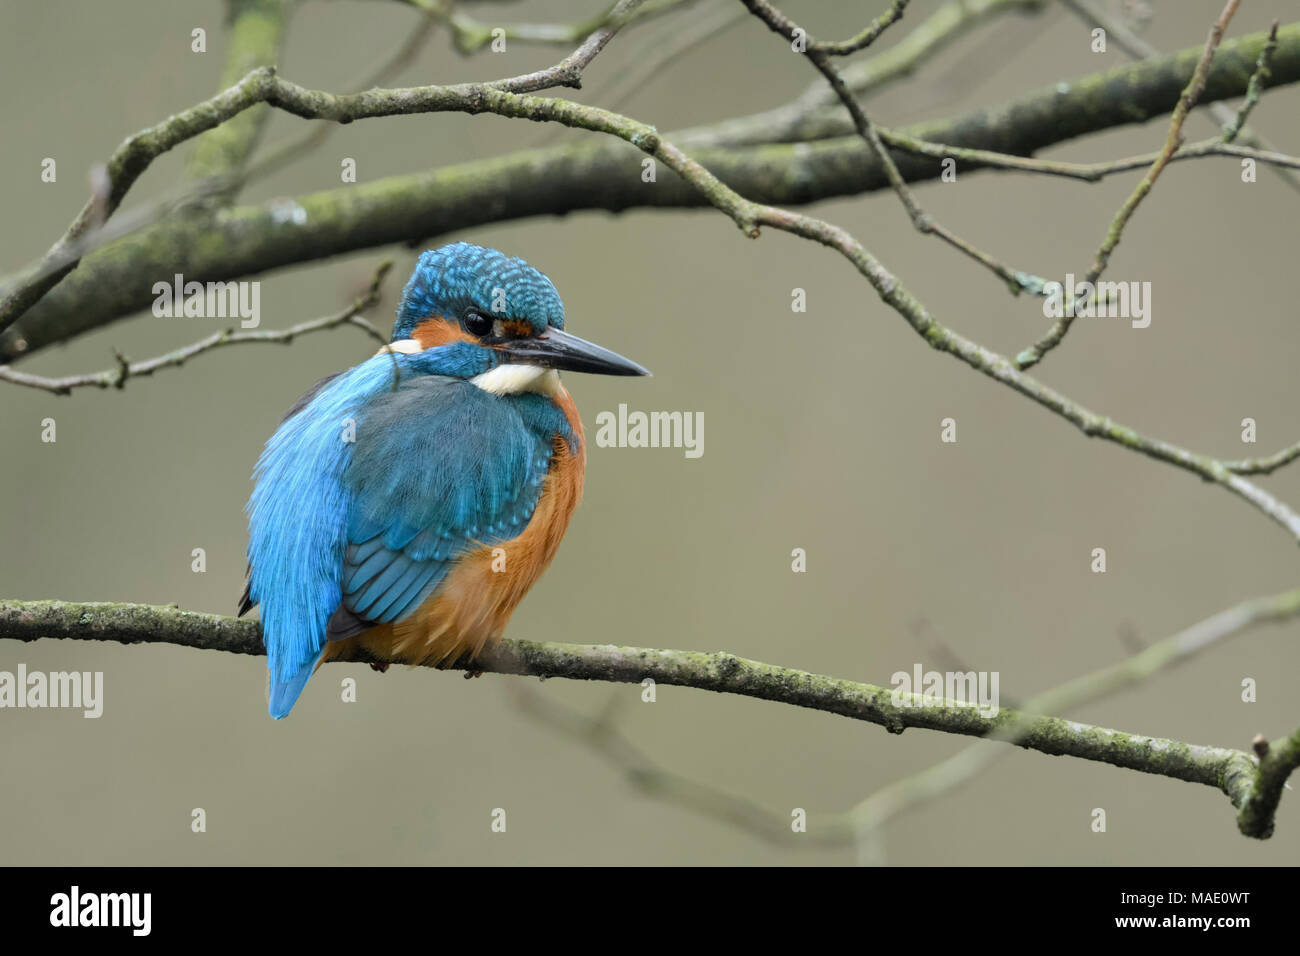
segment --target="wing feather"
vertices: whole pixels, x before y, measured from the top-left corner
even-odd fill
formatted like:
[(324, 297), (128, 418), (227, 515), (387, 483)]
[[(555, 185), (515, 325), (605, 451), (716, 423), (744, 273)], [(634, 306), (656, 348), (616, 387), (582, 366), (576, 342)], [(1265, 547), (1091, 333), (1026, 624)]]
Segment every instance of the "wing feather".
[(343, 570), (343, 606), (356, 617), (378, 623), (399, 620), (411, 613), (436, 589), (458, 557), (476, 548), (515, 538), (528, 523), (541, 492), (551, 453), (551, 436), (527, 423), (514, 404), (486, 393), (464, 380), (425, 376), (370, 401), (358, 425), (357, 440), (343, 480), (349, 495), (347, 546)]
[(519, 536), (529, 522), (545, 484), (555, 434), (569, 434), (564, 414), (542, 395), (495, 397), (463, 379), (413, 374), (392, 389), (391, 357), (379, 356), (319, 384), (298, 403), (268, 442), (255, 472), (256, 486), (249, 503), (249, 581), (240, 607), (244, 612), (259, 603), (271, 674), (271, 711), (277, 718), (288, 713), (328, 642), (350, 637), (377, 623), (398, 621), (412, 613), (435, 591), (461, 554)]

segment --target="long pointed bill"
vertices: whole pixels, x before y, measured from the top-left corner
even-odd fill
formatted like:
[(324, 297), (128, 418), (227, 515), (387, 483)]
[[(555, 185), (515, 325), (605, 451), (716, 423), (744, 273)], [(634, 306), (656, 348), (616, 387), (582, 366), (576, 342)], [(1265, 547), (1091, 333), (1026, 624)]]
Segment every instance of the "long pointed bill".
[(612, 351), (564, 331), (551, 327), (539, 336), (518, 341), (510, 345), (497, 348), (509, 362), (559, 370), (611, 375), (650, 375), (649, 371), (638, 364)]

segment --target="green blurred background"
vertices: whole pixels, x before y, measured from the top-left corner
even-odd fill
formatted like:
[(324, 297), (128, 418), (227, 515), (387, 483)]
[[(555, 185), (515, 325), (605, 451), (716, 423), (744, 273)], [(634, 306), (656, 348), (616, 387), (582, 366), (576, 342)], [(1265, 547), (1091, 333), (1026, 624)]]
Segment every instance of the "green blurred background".
[[(509, 223), (441, 237), (494, 245), (547, 271), (565, 298), (570, 328), (652, 368), (651, 380), (567, 377), (590, 434), (602, 409), (703, 411), (705, 450), (591, 448), (586, 497), (554, 566), (512, 619), (512, 637), (711, 650), (878, 684), (918, 663), (943, 669), (936, 640), (973, 668), (1000, 671), (1003, 700), (1020, 699), (1106, 664), (1242, 599), (1295, 585), (1296, 542), (1241, 500), (1175, 469), (1083, 436), (1059, 418), (925, 345), (834, 252), (775, 232), (750, 242), (719, 213), (701, 210), (587, 214)], [(91, 721), (74, 711), (0, 711), (0, 858), (7, 863), (111, 864), (845, 864), (854, 851), (775, 843), (640, 793), (595, 749), (524, 714), (513, 691), (524, 684), (553, 701), (592, 715), (618, 702), (618, 726), (662, 768), (732, 792), (784, 816), (803, 806), (815, 821), (970, 745), (969, 740), (916, 730), (895, 738), (876, 726), (771, 703), (666, 686), (646, 705), (639, 688), (335, 665), (317, 675), (288, 721), (265, 715), (265, 660), (172, 647), (0, 641), (0, 668), (104, 671), (104, 717)], [(227, 348), (113, 392), (81, 391), (68, 399), (5, 385), (0, 423), (0, 593), (10, 598), (133, 601), (232, 614), (242, 585), (250, 469), (285, 408), (317, 378), (372, 355), (375, 343), (346, 328), (281, 346)], [(1233, 159), (1174, 164), (1132, 221), (1107, 276), (1154, 283), (1154, 321), (1143, 331), (1120, 321), (1083, 321), (1038, 373), (1074, 399), (1147, 433), (1226, 458), (1268, 453), (1296, 440), (1295, 226), (1300, 197), (1265, 168), (1246, 186)], [(82, 206), (88, 170), (131, 133), (213, 94), (223, 65), (222, 3), (6, 1), (1, 6), (0, 265), (11, 271), (39, 256)], [(1228, 800), (1211, 788), (1015, 749), (976, 781), (891, 823), (885, 845), (889, 863), (1292, 864), (1300, 861), (1300, 808), (1287, 793), (1272, 841), (1241, 838)], [(1068, 716), (1129, 731), (1235, 748), (1294, 729), (1300, 623), (1260, 629), (1129, 691)], [(1138, 172), (1096, 183), (986, 172), (917, 187), (922, 204), (951, 228), (1019, 268), (1049, 276), (1083, 272)], [(873, 118), (893, 126), (945, 116), (1128, 61), (1123, 52), (1090, 53), (1087, 27), (1057, 4), (1032, 17), (1004, 17), (969, 34), (910, 79), (870, 99)], [(988, 346), (1014, 354), (1046, 327), (1038, 301), (1013, 298), (983, 269), (911, 226), (896, 197), (885, 192), (817, 205), (813, 211), (852, 230), (945, 322)], [(339, 187), (340, 158), (355, 157), (361, 182), (590, 134), (452, 114), (369, 120), (338, 129), (323, 148), (243, 194), (241, 203)], [(814, 82), (814, 72), (755, 20), (743, 18), (620, 101), (618, 109), (667, 131), (782, 105)], [(304, 86), (338, 90), (385, 56), (418, 21), (400, 3), (308, 2), (292, 20), (281, 71)], [(398, 263), (372, 319), (385, 329), (417, 251), (399, 246), (261, 276), (262, 328), (277, 328), (340, 309), (386, 256)], [(112, 348), (143, 359), (221, 328), (222, 321), (144, 315), (33, 356), (21, 369), (59, 375), (112, 367)], [(441, 32), (392, 85), (487, 79), (553, 64), (567, 49), (521, 46), (464, 59)], [(596, 104), (631, 65), (709, 5), (622, 34), (591, 67), (580, 99)], [(1219, 1), (1157, 2), (1147, 38), (1166, 52), (1202, 43)], [(1049, 149), (1044, 156), (1096, 161), (1156, 149), (1167, 133), (1164, 118)], [(847, 37), (885, 5), (790, 1), (788, 11), (818, 36)], [(1251, 122), (1286, 151), (1300, 150), (1300, 89), (1269, 91)], [(481, 20), (575, 21), (600, 10), (601, 0), (472, 6)], [(183, 185), (185, 147), (159, 160), (131, 193), (124, 210)], [(1238, 13), (1230, 35), (1258, 32), (1294, 5), (1252, 1)], [(1262, 481), (1292, 503), (1300, 499), (1300, 465)], [(302, 135), (305, 121), (274, 114), (264, 146)], [(894, 43), (938, 5), (918, 0), (881, 44)], [(1242, 446), (1239, 422), (1258, 420), (1259, 445)], [(1109, 573), (1089, 572), (1091, 548), (1107, 548)], [(942, 445), (939, 421), (956, 417), (960, 441)], [(1202, 109), (1187, 122), (1192, 139), (1212, 133)], [(189, 52), (193, 27), (208, 29), (208, 53)], [(343, 677), (357, 678), (359, 702), (339, 702)], [(58, 159), (58, 183), (38, 181), (45, 156)], [(807, 289), (808, 313), (791, 314), (792, 288)], [(44, 417), (58, 420), (58, 443), (39, 441)], [(808, 573), (791, 573), (792, 548), (807, 549)], [(1259, 702), (1240, 702), (1244, 677), (1258, 680)], [(1092, 808), (1107, 809), (1108, 833), (1090, 831)], [(207, 833), (191, 833), (192, 808), (207, 811)], [(507, 833), (490, 832), (495, 807), (508, 811)], [(207, 549), (207, 573), (190, 571), (195, 547)]]

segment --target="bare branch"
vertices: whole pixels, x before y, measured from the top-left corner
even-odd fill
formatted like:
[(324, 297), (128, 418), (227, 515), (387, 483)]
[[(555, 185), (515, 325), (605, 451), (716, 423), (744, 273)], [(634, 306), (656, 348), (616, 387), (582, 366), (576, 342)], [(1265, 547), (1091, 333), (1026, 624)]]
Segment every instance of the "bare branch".
[(798, 45), (805, 53), (829, 56), (844, 56), (860, 51), (875, 41), (888, 27), (901, 18), (909, 0), (894, 0), (888, 10), (855, 36), (845, 41), (825, 41), (817, 40), (783, 13), (764, 0), (743, 0), (747, 8), (756, 15), (775, 32)]
[[(734, 826), (770, 842), (805, 848), (843, 845), (842, 834), (815, 821), (811, 822), (807, 833), (797, 835), (790, 830), (790, 818), (768, 810), (750, 799), (698, 781), (659, 766), (614, 726), (609, 710), (593, 718), (546, 698), (530, 688), (519, 687), (515, 696), (520, 708), (532, 719), (589, 746), (623, 772), (630, 785), (654, 799), (684, 808)], [(611, 705), (622, 698), (614, 696)]]
[[(1119, 243), (1125, 226), (1183, 142), (1182, 127), (1190, 111), (1203, 93), (1215, 52), (1229, 23), (1241, 0), (1228, 0), (1217, 21), (1211, 27), (1200, 59), (1173, 112), (1164, 147), (1145, 175), (1116, 213), (1084, 281), (1092, 288), (1108, 264), (1112, 253)], [(1076, 309), (1066, 308), (1047, 333), (1031, 346), (1017, 355), (1015, 364), (1021, 369), (1032, 367), (1061, 342), (1076, 318)]]
[(1227, 470), (1240, 474), (1268, 474), (1300, 457), (1300, 442), (1281, 450), (1270, 456), (1259, 458), (1230, 461), (1224, 461), (1224, 466)]
[(1279, 22), (1275, 19), (1270, 30), (1269, 40), (1261, 52), (1256, 68), (1249, 81), (1245, 100), (1230, 123), (1225, 126), (1221, 140), (1226, 143), (1231, 143), (1241, 132), (1249, 115), (1260, 100), (1264, 83), (1270, 75), (1270, 63), (1277, 46), (1277, 34)]
[(1239, 830), (1245, 835), (1265, 840), (1273, 834), (1275, 813), (1287, 780), (1300, 763), (1300, 729), (1289, 736), (1263, 746), (1256, 745), (1256, 752), (1264, 750), (1248, 786), (1242, 789), (1234, 802), (1239, 807), (1238, 822)]
[[(1025, 701), (1024, 710), (1062, 714), (1133, 685), (1183, 663), (1210, 648), (1262, 624), (1281, 623), (1300, 615), (1300, 588), (1268, 597), (1251, 599), (1220, 612), (1149, 647), (1123, 661), (1072, 680)], [(848, 813), (852, 831), (860, 840), (867, 831), (878, 830), (895, 818), (949, 792), (978, 775), (1007, 753), (1006, 749), (990, 748), (977, 743), (939, 763), (878, 790)], [(1236, 792), (1236, 799), (1246, 802), (1244, 783)]]
[(393, 264), (387, 260), (379, 266), (367, 290), (347, 308), (334, 315), (303, 322), (281, 330), (237, 330), (229, 328), (155, 358), (132, 363), (115, 351), (119, 368), (102, 372), (56, 378), (43, 377), (15, 370), (7, 365), (0, 365), (0, 380), (63, 395), (70, 395), (73, 389), (81, 387), (123, 388), (129, 378), (148, 376), (161, 368), (182, 366), (185, 362), (204, 352), (227, 345), (253, 343), (290, 344), (299, 336), (348, 324), (358, 327), (383, 346), (389, 341), (359, 313), (379, 302), (381, 282)]
[[(916, 229), (923, 234), (937, 236), (994, 273), (1015, 293), (1028, 289), (1039, 290), (1044, 283), (1037, 276), (1013, 269), (961, 237), (926, 213), (911, 190), (874, 125), (824, 49), (809, 41), (804, 51), (806, 57), (824, 77), (852, 118), (856, 130), (880, 165)], [(765, 0), (741, 0), (744, 4), (775, 32), (787, 36), (804, 31)]]
[[(413, 60), (423, 48), (439, 22), (432, 17), (422, 17), (417, 27), (408, 34), (400, 46), (381, 63), (344, 87), (355, 92), (384, 85)], [(310, 133), (303, 137), (278, 146), (267, 155), (250, 164), (243, 176), (244, 185), (270, 174), (300, 158), (323, 144), (337, 127), (329, 124), (318, 124)]]
[[(277, 64), (284, 37), (287, 12), (281, 0), (227, 0), (229, 22), (226, 60), (222, 72), (219, 89), (228, 89), (251, 71), (260, 67), (272, 67)], [(197, 139), (186, 168), (191, 178), (203, 180), (218, 177), (224, 179), (224, 186), (217, 194), (223, 202), (234, 198), (239, 181), (234, 177), (244, 166), (257, 144), (270, 113), (270, 107), (259, 106), (241, 113)]]
[[(71, 226), (37, 266), (5, 287), (0, 303), (0, 333), (10, 326), (79, 263), (79, 257), (70, 257), (67, 250), (116, 208), (137, 179), (157, 157), (183, 142), (217, 127), (263, 102), (302, 117), (348, 123), (360, 118), (453, 110), (471, 113), (488, 111), (483, 99), (491, 92), (528, 93), (559, 86), (578, 87), (583, 70), (616, 33), (624, 18), (638, 7), (643, 0), (620, 0), (611, 16), (611, 23), (596, 30), (575, 52), (551, 68), (488, 83), (398, 91), (371, 91), (337, 96), (307, 89), (280, 79), (272, 66), (256, 68), (228, 90), (127, 139), (114, 153), (106, 167), (111, 187), (107, 197), (93, 195)], [(51, 270), (50, 262), (69, 260), (67, 264)]]
[[(720, 820), (769, 841), (802, 848), (856, 844), (862, 857), (883, 847), (883, 828), (896, 817), (954, 790), (1009, 754), (1009, 749), (976, 743), (928, 769), (883, 786), (846, 813), (817, 814), (805, 834), (792, 834), (787, 819), (746, 799), (661, 768), (616, 730), (610, 710), (593, 719), (535, 694), (520, 692), (520, 703), (533, 717), (587, 745), (624, 771), (630, 783), (649, 796)], [(1063, 714), (1151, 678), (1262, 624), (1281, 623), (1300, 615), (1300, 588), (1269, 597), (1244, 601), (1158, 642), (1123, 661), (1075, 679), (1015, 706), (1028, 712)], [(1255, 745), (1256, 755), (1261, 758), (1270, 746), (1261, 736)], [(950, 661), (948, 667), (959, 672), (972, 669), (960, 661)], [(1265, 813), (1257, 807), (1252, 813), (1271, 820), (1276, 804)], [(1001, 735), (1005, 742), (1016, 743), (1014, 731)]]
[[(480, 672), (638, 684), (649, 677), (659, 684), (683, 686), (789, 704), (876, 724), (897, 735), (916, 727), (966, 736), (997, 737), (1009, 727), (1017, 728), (1017, 746), (1051, 755), (1065, 755), (1214, 787), (1235, 799), (1250, 800), (1246, 789), (1255, 778), (1256, 759), (1242, 751), (1130, 734), (1066, 720), (1005, 709), (988, 718), (971, 706), (936, 701), (917, 694), (897, 696), (891, 689), (748, 660), (725, 652), (704, 652), (504, 639), (474, 661), (472, 668)], [(31, 641), (46, 638), (168, 644), (254, 655), (264, 654), (258, 622), (147, 605), (0, 601), (0, 639)], [(349, 662), (385, 663), (360, 650)]]
[(456, 8), (453, 0), (404, 0), (427, 15), (430, 22), (445, 22), (451, 30), (456, 49), (463, 54), (474, 54), (493, 42), (495, 29), (507, 41), (543, 45), (566, 45), (578, 42), (601, 28), (625, 26), (671, 12), (679, 8), (692, 4), (698, 0), (651, 0), (635, 11), (619, 11), (617, 3), (604, 13), (592, 19), (571, 24), (553, 23), (512, 23), (488, 25)]
[[(201, 281), (220, 281), (340, 253), (397, 242), (416, 242), (453, 229), (519, 217), (594, 208), (616, 210), (639, 206), (692, 206), (705, 201), (691, 185), (668, 177), (648, 192), (638, 177), (627, 175), (628, 152), (618, 144), (600, 142), (518, 153), (492, 160), (494, 175), (486, 177), (484, 161), (355, 186), (232, 210), (224, 217), (198, 215), (159, 223), (91, 255), (73, 276), (0, 339), (0, 356), (10, 359), (93, 328), (148, 305), (141, 275), (180, 271)], [(1066, 93), (1056, 84), (1001, 105), (903, 131), (919, 140), (1020, 155), (1085, 133), (1142, 120), (1173, 108), (1201, 50), (1196, 48), (1155, 61), (1106, 71), (1071, 83)], [(889, 183), (880, 167), (854, 136), (810, 144), (695, 150), (692, 155), (734, 189), (757, 201), (792, 205), (879, 188)], [(1240, 94), (1268, 36), (1262, 33), (1222, 44), (1202, 100)], [(1281, 28), (1268, 86), (1300, 80), (1300, 23)], [(369, 91), (369, 106), (381, 99), (415, 112), (459, 107), (436, 104), (440, 93), (469, 87)], [(896, 163), (909, 182), (936, 176), (940, 167), (928, 157), (901, 156)], [(12, 299), (33, 281), (31, 268), (7, 284), (0, 296)], [(827, 120), (836, 137), (853, 130), (846, 116)], [(1120, 104), (1108, 91), (1121, 80), (1130, 94)], [(756, 118), (719, 125), (740, 136), (735, 122), (750, 125)], [(285, 208), (301, 211), (302, 216), (285, 217)], [(184, 112), (155, 131), (187, 117)]]
[[(1121, 21), (1112, 17), (1092, 0), (1060, 0), (1063, 4), (1091, 25), (1103, 27), (1109, 36), (1133, 57), (1149, 61), (1162, 57), (1161, 51), (1131, 30)], [(1227, 104), (1215, 103), (1209, 106), (1210, 117), (1225, 131), (1237, 124), (1237, 131), (1233, 138), (1240, 138), (1248, 145), (1266, 152), (1275, 153), (1279, 151), (1269, 140), (1237, 123), (1245, 120)], [(1300, 190), (1300, 177), (1287, 168), (1274, 167), (1282, 180), (1294, 189)], [(1262, 78), (1267, 79), (1266, 70)]]

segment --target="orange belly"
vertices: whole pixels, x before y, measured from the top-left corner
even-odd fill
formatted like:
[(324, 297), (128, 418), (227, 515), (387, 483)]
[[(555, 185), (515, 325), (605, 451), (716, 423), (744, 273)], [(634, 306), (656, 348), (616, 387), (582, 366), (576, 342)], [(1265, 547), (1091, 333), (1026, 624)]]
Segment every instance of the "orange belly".
[(586, 451), (581, 422), (569, 393), (561, 387), (555, 398), (578, 438), (579, 452), (574, 455), (561, 437), (556, 436), (551, 463), (538, 503), (528, 524), (517, 538), (469, 552), (458, 561), (439, 586), (416, 611), (400, 622), (378, 625), (353, 637), (327, 645), (321, 662), (350, 655), (360, 648), (383, 660), (417, 664), (449, 665), (464, 659), (471, 662), (485, 647), (499, 639), (519, 602), (552, 562), (583, 492)]

